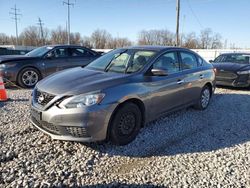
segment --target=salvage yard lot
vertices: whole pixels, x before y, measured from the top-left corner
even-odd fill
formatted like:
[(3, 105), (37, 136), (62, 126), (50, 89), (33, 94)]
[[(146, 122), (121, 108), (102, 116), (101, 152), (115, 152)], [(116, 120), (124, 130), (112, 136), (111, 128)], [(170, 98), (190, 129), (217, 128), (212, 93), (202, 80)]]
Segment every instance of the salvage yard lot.
[(189, 187), (211, 187), (215, 186), (230, 187), (250, 187), (250, 91), (241, 89), (217, 88), (210, 105), (207, 110), (201, 112), (190, 108), (176, 112), (150, 123), (143, 128), (135, 141), (128, 145), (120, 147), (105, 143), (95, 143), (87, 144), (72, 142), (54, 141), (33, 127), (29, 121), (29, 98), (31, 94), (31, 90), (8, 89), (8, 93), (11, 100), (0, 104), (0, 187), (14, 187), (18, 186), (43, 187), (81, 186), (85, 187), (104, 186), (118, 187), (119, 185), (135, 187), (139, 186), (148, 187)]

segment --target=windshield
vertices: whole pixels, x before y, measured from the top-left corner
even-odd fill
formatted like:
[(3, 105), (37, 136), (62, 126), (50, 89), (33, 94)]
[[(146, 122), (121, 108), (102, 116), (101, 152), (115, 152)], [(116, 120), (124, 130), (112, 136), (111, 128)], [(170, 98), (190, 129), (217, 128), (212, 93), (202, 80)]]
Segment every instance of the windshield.
[(26, 56), (35, 57), (41, 57), (42, 56), (52, 49), (54, 48), (52, 47), (40, 47), (38, 48), (37, 48), (33, 50), (26, 54)]
[(228, 54), (226, 55), (221, 55), (217, 57), (214, 61), (216, 63), (221, 63), (226, 62), (226, 63), (230, 62), (233, 63), (246, 64), (250, 64), (250, 54)]
[(135, 50), (129, 49), (131, 50), (125, 49), (118, 49), (110, 52), (99, 58), (91, 63), (87, 66), (85, 67), (98, 70), (106, 72), (128, 73), (133, 73), (138, 71), (142, 69), (149, 61), (151, 57), (155, 55), (155, 51), (141, 50)]

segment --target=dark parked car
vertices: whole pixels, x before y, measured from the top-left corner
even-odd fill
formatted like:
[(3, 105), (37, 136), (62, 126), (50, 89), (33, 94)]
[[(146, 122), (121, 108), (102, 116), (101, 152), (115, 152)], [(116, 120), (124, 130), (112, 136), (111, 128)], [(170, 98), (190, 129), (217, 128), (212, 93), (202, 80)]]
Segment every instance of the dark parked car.
[(129, 143), (134, 139), (143, 125), (152, 120), (171, 111), (192, 105), (201, 110), (207, 109), (210, 99), (215, 87), (215, 73), (212, 65), (208, 63), (195, 53), (187, 49), (171, 47), (163, 47), (143, 46), (141, 47), (132, 47), (114, 50), (102, 56), (84, 68), (80, 67), (63, 71), (57, 74), (52, 75), (39, 82), (33, 90), (31, 110), (31, 121), (40, 130), (49, 135), (54, 139), (86, 142), (110, 139), (114, 144), (123, 145)]
[(24, 55), (18, 55), (0, 56), (0, 74), (2, 74), (4, 78), (16, 83), (23, 87), (29, 88), (34, 86), (38, 81), (47, 76), (55, 72), (74, 67), (79, 66), (85, 66), (100, 56), (100, 54), (96, 52), (81, 46), (65, 45), (54, 45), (52, 46), (46, 46), (35, 49), (28, 53)]
[(222, 54), (219, 56), (212, 62), (214, 66), (217, 70), (216, 77), (216, 84), (219, 85), (229, 86), (238, 87), (249, 87), (250, 85), (250, 53), (229, 53), (225, 54)]

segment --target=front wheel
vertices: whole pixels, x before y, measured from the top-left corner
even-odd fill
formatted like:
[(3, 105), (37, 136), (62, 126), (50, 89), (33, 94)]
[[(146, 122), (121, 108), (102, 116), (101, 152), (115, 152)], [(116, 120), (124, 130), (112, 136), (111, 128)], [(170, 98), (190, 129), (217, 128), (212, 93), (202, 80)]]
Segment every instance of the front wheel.
[(199, 110), (204, 110), (208, 107), (211, 97), (211, 90), (208, 86), (204, 86), (201, 92), (199, 100), (195, 106), (194, 107)]
[(127, 103), (123, 105), (116, 111), (116, 112), (111, 122), (110, 129), (110, 138), (111, 142), (117, 145), (125, 145), (133, 141), (139, 132), (142, 122), (142, 114), (139, 108), (136, 104), (132, 103)]
[(20, 86), (24, 88), (31, 88), (35, 86), (37, 82), (41, 79), (40, 73), (38, 72), (39, 71), (33, 68), (29, 67), (28, 68), (24, 68), (23, 71), (22, 69), (18, 75), (17, 81)]

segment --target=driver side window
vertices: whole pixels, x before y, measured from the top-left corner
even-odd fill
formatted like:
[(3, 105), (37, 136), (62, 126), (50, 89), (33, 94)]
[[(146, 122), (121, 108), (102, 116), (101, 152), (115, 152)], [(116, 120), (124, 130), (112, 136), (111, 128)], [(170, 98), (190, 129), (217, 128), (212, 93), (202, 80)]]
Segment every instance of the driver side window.
[(67, 57), (68, 56), (67, 51), (67, 49), (65, 48), (60, 48), (56, 49), (52, 51), (47, 54), (47, 57), (54, 58), (58, 58)]
[(168, 74), (172, 74), (175, 73), (180, 72), (180, 65), (178, 61), (177, 53), (175, 52), (170, 52), (166, 53), (159, 57), (155, 63), (153, 65), (153, 69), (161, 69), (166, 70)]

